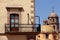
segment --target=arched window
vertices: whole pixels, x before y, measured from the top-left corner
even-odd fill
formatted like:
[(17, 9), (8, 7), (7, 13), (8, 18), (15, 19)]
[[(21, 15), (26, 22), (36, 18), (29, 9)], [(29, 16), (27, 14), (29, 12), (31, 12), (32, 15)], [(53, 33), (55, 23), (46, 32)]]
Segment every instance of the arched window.
[(54, 23), (54, 18), (53, 21)]
[(53, 27), (55, 31), (55, 26), (53, 26)]

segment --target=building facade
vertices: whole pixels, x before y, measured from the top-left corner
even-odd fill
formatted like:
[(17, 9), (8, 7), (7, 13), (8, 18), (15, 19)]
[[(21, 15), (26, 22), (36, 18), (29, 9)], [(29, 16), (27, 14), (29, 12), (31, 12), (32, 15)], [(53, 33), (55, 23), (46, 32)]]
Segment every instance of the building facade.
[(35, 40), (36, 39), (36, 35), (39, 33), (35, 27), (37, 26), (35, 25), (39, 25), (38, 26), (40, 25), (38, 24), (35, 24), (35, 12), (34, 14), (35, 9), (34, 4), (35, 6), (34, 1), (35, 0), (0, 0), (0, 6), (1, 4), (0, 9), (0, 40)]

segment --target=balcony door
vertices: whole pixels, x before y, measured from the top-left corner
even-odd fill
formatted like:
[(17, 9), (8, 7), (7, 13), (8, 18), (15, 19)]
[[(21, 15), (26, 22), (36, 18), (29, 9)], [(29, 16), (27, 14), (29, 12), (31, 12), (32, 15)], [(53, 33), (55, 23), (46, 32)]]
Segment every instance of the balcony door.
[(14, 32), (18, 32), (19, 28), (19, 15), (17, 14), (10, 14), (10, 30)]

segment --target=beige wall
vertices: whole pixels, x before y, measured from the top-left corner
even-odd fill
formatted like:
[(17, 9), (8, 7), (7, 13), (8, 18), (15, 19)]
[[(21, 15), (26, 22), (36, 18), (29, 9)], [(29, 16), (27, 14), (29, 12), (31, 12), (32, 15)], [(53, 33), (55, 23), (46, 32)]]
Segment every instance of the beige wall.
[[(37, 35), (36, 36), (36, 40), (38, 39), (39, 40), (47, 40), (46, 37), (46, 35), (42, 33)], [(48, 39), (49, 40), (54, 40), (54, 35), (53, 34), (49, 34)], [(58, 40), (58, 36), (57, 34), (56, 39)], [(39, 36), (40, 36), (40, 37), (39, 38)]]
[[(39, 40), (47, 40), (45, 38), (45, 34), (39, 34), (36, 36), (36, 40), (38, 39)], [(40, 37), (39, 38), (39, 36), (40, 36)]]
[(0, 40), (27, 40), (27, 39), (26, 35), (0, 35)]
[(49, 38), (50, 40), (54, 40), (53, 34), (49, 34)]
[[(34, 3), (30, 1), (33, 1), (33, 0), (0, 0), (0, 4), (1, 6), (0, 6), (0, 33), (5, 33), (5, 24), (7, 24), (7, 18), (8, 18), (8, 15), (7, 15), (8, 14), (6, 9), (6, 7), (10, 7), (11, 6), (11, 7), (23, 7), (24, 10), (24, 12), (21, 12), (22, 17), (21, 17), (22, 19), (21, 19), (22, 21), (21, 22), (22, 24), (27, 24), (28, 19), (27, 19), (27, 13), (29, 13), (31, 21), (34, 21), (34, 19), (31, 18), (33, 16), (34, 17)], [(32, 23), (29, 20), (30, 24)], [(32, 7), (33, 6), (33, 7)], [(33, 12), (32, 11), (33, 11)], [(32, 12), (32, 13), (31, 12)]]

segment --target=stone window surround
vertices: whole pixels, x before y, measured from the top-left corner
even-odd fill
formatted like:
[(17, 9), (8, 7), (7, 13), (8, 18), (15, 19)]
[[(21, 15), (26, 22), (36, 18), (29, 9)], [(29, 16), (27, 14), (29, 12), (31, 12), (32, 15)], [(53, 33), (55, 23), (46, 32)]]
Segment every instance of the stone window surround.
[[(10, 24), (10, 14), (16, 13), (14, 14), (19, 14), (19, 20), (21, 20), (21, 13), (23, 10), (24, 12), (23, 7), (6, 7), (7, 11), (7, 17), (8, 15), (7, 20), (7, 24)], [(17, 9), (19, 11), (9, 11), (12, 9)], [(19, 21), (19, 25), (21, 22), (22, 21)]]

